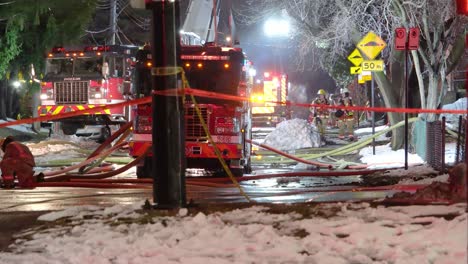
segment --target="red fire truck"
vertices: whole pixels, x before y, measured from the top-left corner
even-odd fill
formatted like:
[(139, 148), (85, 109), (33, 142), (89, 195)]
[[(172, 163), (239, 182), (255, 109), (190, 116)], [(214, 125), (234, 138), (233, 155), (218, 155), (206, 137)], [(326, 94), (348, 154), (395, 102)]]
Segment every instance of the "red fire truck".
[[(251, 87), (248, 75), (248, 65), (241, 48), (210, 46), (182, 46), (181, 51), (182, 66), (191, 87), (207, 91), (232, 95), (249, 96)], [(220, 98), (209, 98), (197, 97), (197, 102), (210, 133), (234, 175), (240, 175), (251, 170), (250, 159), (251, 145), (245, 141), (251, 138), (251, 115), (249, 102), (227, 100)], [(196, 113), (195, 108), (189, 97), (187, 97), (185, 108), (185, 152), (187, 159), (187, 168), (203, 168), (213, 171), (222, 171), (221, 165)], [(151, 145), (152, 133), (152, 114), (151, 105), (138, 105), (135, 110), (133, 139), (130, 143), (130, 154), (135, 157), (141, 155), (146, 148)], [(150, 51), (141, 50), (145, 55), (137, 55), (142, 60), (137, 59), (135, 85), (137, 97), (151, 95), (151, 55)], [(137, 167), (137, 174), (138, 178), (151, 176), (151, 157), (147, 157), (145, 161)]]
[[(73, 111), (89, 109), (98, 106), (109, 105), (125, 101), (131, 94), (131, 86), (132, 72), (130, 67), (139, 48), (134, 46), (114, 46), (91, 46), (75, 48), (67, 48), (61, 47), (53, 48), (46, 58), (46, 71), (41, 84), (41, 102), (38, 110), (39, 116), (50, 116)], [(110, 108), (98, 113), (83, 115), (59, 120), (53, 124), (61, 128), (64, 134), (71, 135), (85, 136), (94, 139), (102, 140), (110, 135), (110, 126), (120, 124), (129, 118), (128, 113), (124, 108)]]

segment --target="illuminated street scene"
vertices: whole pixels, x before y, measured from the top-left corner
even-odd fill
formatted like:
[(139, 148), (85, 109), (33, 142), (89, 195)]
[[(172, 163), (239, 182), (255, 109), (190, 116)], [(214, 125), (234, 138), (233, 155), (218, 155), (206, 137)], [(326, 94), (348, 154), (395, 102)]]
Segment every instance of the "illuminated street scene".
[(381, 0), (320, 1), (316, 0), (75, 0), (0, 1), (0, 263), (382, 263), (466, 263), (468, 259), (467, 157), (468, 107), (468, 0)]

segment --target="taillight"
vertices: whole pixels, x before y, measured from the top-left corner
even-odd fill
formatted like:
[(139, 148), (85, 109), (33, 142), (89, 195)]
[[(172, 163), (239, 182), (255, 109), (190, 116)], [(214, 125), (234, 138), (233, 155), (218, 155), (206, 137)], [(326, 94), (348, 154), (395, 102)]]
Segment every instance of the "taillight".
[(229, 117), (216, 117), (215, 120), (215, 134), (236, 134), (240, 132), (240, 127), (239, 122), (237, 118)]

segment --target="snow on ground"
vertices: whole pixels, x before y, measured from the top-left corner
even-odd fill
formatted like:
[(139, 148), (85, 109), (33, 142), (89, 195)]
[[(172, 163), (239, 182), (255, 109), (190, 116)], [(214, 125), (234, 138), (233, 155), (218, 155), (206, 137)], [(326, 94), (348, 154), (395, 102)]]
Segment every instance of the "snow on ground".
[(365, 203), (355, 204), (327, 204), (309, 208), (312, 213), (305, 217), (296, 212), (276, 214), (267, 211), (267, 207), (257, 206), (225, 212), (188, 214), (188, 209), (181, 209), (177, 216), (154, 217), (136, 210), (140, 205), (103, 208), (93, 206), (71, 208), (64, 211), (52, 213), (38, 217), (40, 221), (52, 221), (66, 217), (70, 220), (46, 230), (34, 229), (25, 232), (7, 252), (0, 253), (0, 263), (29, 263), (33, 264), (52, 263), (227, 263), (409, 263), (466, 263), (467, 253), (467, 222), (466, 203), (446, 206), (371, 207)]
[[(360, 139), (364, 139), (372, 136), (372, 127), (368, 127), (364, 128), (356, 129), (354, 132), (355, 136), (356, 136)], [(384, 134), (379, 136), (374, 140), (378, 142), (385, 141), (389, 141), (389, 138)], [(386, 126), (378, 126), (376, 127), (375, 128), (375, 133), (377, 133), (386, 129), (390, 127)]]
[[(21, 132), (30, 133), (34, 133), (31, 128), (31, 124), (19, 124), (21, 125), (8, 126), (8, 128), (16, 130)], [(7, 119), (6, 121), (1, 119), (0, 120), (0, 124), (5, 123), (11, 122), (12, 121), (16, 121), (16, 120), (8, 118)]]
[[(362, 156), (360, 160), (364, 163), (369, 165), (369, 169), (389, 168), (396, 167), (400, 167), (404, 166), (404, 149), (401, 149), (394, 151), (391, 149), (390, 144), (386, 144), (388, 145), (375, 146), (375, 155), (373, 155), (373, 147), (369, 146), (360, 150), (359, 154)], [(411, 166), (419, 165), (424, 163), (423, 159), (416, 154), (408, 153), (408, 164)]]
[(320, 136), (316, 129), (313, 129), (307, 121), (302, 119), (293, 119), (284, 121), (278, 124), (275, 130), (268, 134), (263, 143), (263, 144), (282, 150), (294, 150), (303, 148), (320, 147), (321, 143)]
[[(467, 98), (463, 97), (451, 104), (443, 105), (442, 108), (444, 110), (466, 110), (467, 108)], [(451, 114), (441, 114), (439, 118), (442, 119), (445, 115), (446, 119), (446, 126), (451, 129), (453, 130), (457, 130), (458, 128), (459, 116), (461, 115)]]

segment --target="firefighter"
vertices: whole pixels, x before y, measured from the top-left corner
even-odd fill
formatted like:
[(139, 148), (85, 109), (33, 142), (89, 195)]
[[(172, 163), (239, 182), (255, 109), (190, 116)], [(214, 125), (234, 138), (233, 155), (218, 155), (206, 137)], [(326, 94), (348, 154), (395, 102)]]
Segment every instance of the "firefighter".
[[(336, 109), (330, 109), (329, 112), (329, 126), (332, 128), (337, 128), (337, 118), (335, 114), (336, 114)], [(330, 94), (329, 99), (329, 104), (335, 106), (339, 105), (338, 104), (337, 98), (334, 94)]]
[(1, 149), (4, 153), (2, 161), (0, 163), (0, 167), (2, 174), (3, 186), (7, 188), (14, 188), (14, 178), (16, 177), (18, 180), (18, 184), (20, 188), (35, 188), (35, 181), (33, 175), (34, 173), (33, 168), (35, 165), (34, 157), (28, 147), (14, 140), (13, 136), (9, 136), (3, 139), (0, 139), (0, 145)]
[[(319, 106), (311, 106), (310, 109), (311, 112), (315, 123), (321, 136), (321, 140), (325, 140), (325, 130), (327, 126), (328, 122), (329, 114), (329, 109), (327, 108), (323, 108)], [(320, 89), (317, 94), (318, 96), (312, 103), (312, 104), (317, 105), (324, 105), (328, 106), (329, 102), (326, 96), (327, 95), (325, 90), (324, 89)]]
[[(347, 132), (349, 140), (354, 140), (354, 113), (352, 110), (344, 109), (338, 109), (335, 114), (338, 119), (339, 135), (340, 140), (345, 138), (345, 132)], [(352, 99), (347, 88), (340, 89), (341, 97), (339, 101), (339, 105), (348, 107), (353, 105)]]

